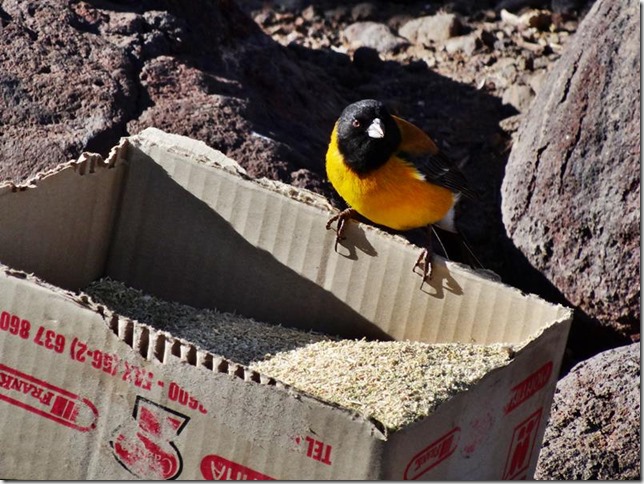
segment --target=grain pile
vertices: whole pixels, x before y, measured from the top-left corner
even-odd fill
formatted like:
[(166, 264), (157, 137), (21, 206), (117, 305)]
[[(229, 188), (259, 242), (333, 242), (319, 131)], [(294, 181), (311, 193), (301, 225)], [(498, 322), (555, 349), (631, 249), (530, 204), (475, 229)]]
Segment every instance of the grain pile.
[(107, 278), (92, 283), (84, 292), (116, 312), (195, 343), (204, 349), (250, 367), (316, 397), (356, 411), (381, 422), (390, 430), (399, 429), (432, 413), (440, 404), (456, 394), (469, 388), (488, 372), (509, 362), (512, 352), (506, 345), (430, 344), (406, 341), (391, 342), (358, 340), (343, 340), (327, 335), (262, 323), (233, 314), (196, 308), (155, 298)]
[(207, 351), (245, 365), (279, 352), (291, 350), (304, 345), (334, 338), (327, 335), (263, 323), (231, 313), (225, 313), (210, 309), (198, 309), (190, 306), (153, 297), (120, 282), (105, 278), (93, 282), (83, 290), (97, 302), (103, 304), (116, 313), (136, 321), (147, 324), (157, 329), (170, 332), (173, 336), (187, 340)]
[(399, 429), (430, 414), (440, 404), (459, 392), (466, 390), (492, 369), (503, 365), (511, 360), (508, 348), (500, 345), (444, 344), (433, 344), (405, 341), (392, 342), (343, 340), (318, 342), (291, 351), (280, 353), (269, 359), (251, 365), (255, 370), (281, 380), (317, 397), (355, 410), (378, 420), (391, 430)]

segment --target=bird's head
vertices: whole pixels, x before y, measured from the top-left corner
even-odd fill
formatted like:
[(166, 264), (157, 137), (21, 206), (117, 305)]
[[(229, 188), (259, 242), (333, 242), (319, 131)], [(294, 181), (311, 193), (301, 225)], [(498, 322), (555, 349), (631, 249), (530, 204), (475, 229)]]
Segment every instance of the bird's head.
[(337, 123), (337, 140), (338, 148), (348, 166), (357, 173), (366, 173), (383, 165), (396, 150), (401, 142), (401, 135), (398, 127), (394, 119), (390, 114), (384, 104), (378, 101), (369, 99), (356, 102), (346, 107), (342, 113)]

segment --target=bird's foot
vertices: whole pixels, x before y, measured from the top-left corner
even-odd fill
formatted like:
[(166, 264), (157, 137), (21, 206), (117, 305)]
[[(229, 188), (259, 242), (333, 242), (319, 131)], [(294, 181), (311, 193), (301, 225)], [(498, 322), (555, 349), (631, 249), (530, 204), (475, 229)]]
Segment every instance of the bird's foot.
[(416, 267), (420, 268), (422, 274), (422, 278), (420, 287), (421, 291), (425, 281), (431, 279), (432, 271), (432, 258), (433, 254), (432, 247), (432, 226), (427, 226), (427, 240), (426, 245), (419, 255), (412, 269), (412, 272), (416, 272)]
[(339, 241), (344, 239), (344, 232), (346, 228), (346, 222), (353, 217), (356, 212), (351, 208), (347, 208), (329, 219), (326, 224), (326, 228), (327, 230), (331, 229), (332, 224), (337, 220), (337, 224), (336, 237), (334, 249), (337, 253), (337, 248)]
[(431, 279), (432, 271), (432, 256), (431, 251), (426, 248), (421, 251), (414, 265), (411, 271), (416, 272), (417, 266), (421, 271), (422, 277), (420, 289), (421, 289), (425, 281)]

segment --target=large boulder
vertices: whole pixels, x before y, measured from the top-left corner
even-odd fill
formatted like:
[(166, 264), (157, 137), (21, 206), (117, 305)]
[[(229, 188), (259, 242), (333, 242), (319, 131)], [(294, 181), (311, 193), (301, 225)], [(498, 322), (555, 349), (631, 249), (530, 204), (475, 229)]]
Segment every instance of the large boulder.
[[(621, 2), (598, 0), (581, 24), (576, 36), (548, 76), (519, 129), (506, 169), (502, 190), (502, 210), (505, 227), (514, 243), (537, 269), (590, 321), (597, 321), (623, 338), (638, 338), (640, 321), (640, 102), (640, 47), (639, 4), (632, 0)], [(591, 340), (590, 327), (574, 327), (573, 338)]]
[[(297, 180), (314, 188), (322, 182), (321, 160), (334, 119), (348, 101), (342, 95), (342, 85), (332, 81), (335, 71), (352, 67), (348, 56), (325, 56), (323, 67), (311, 57), (301, 59), (266, 35), (233, 1), (198, 0), (184, 4), (170, 1), (60, 2), (53, 0), (6, 0), (0, 8), (0, 98), (5, 104), (0, 111), (0, 170), (2, 177), (22, 181), (38, 171), (75, 157), (83, 150), (106, 152), (119, 138), (152, 125), (203, 140), (243, 163), (252, 175), (290, 180), (291, 174), (297, 171)], [(343, 76), (350, 83), (350, 73)]]
[(126, 52), (102, 36), (95, 35), (93, 27), (81, 21), (83, 6), (61, 8), (51, 1), (15, 1), (3, 1), (0, 7), (0, 132), (0, 161), (4, 177), (21, 179), (55, 163), (77, 157), (82, 149), (96, 150), (101, 148), (105, 140), (112, 141), (124, 133), (125, 122), (133, 113), (137, 101), (138, 89), (127, 72), (132, 68)]
[(570, 373), (558, 382), (550, 418), (546, 431), (535, 475), (536, 480), (640, 480), (640, 342), (601, 353), (575, 366)]

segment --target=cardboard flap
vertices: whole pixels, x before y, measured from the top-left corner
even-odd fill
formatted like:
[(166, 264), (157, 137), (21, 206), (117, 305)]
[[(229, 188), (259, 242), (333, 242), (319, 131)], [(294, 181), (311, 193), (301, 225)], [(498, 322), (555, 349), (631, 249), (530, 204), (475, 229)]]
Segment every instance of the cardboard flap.
[(536, 297), (527, 298), (519, 291), (480, 277), (474, 271), (436, 257), (433, 279), (420, 290), (420, 277), (411, 271), (419, 248), (368, 225), (351, 222), (339, 253), (334, 252), (334, 232), (324, 227), (333, 212), (314, 193), (295, 200), (279, 183), (246, 179), (220, 152), (197, 145), (198, 156), (191, 156), (196, 142), (185, 137), (162, 137), (157, 130), (131, 137), (128, 152), (130, 168), (106, 273), (113, 278), (156, 295), (195, 306), (236, 312), (263, 321), (355, 337), (409, 339), (432, 342), (520, 343), (547, 321), (557, 319), (556, 307)]
[[(120, 156), (121, 148), (116, 147), (106, 162), (98, 155), (84, 154), (76, 161), (67, 163), (53, 172), (42, 174), (23, 186), (16, 186), (10, 183), (0, 184), (0, 262), (15, 268), (34, 273), (49, 282), (68, 289), (77, 289), (85, 286), (102, 274), (111, 237), (112, 227), (125, 167)], [(79, 183), (79, 176), (84, 179)]]

